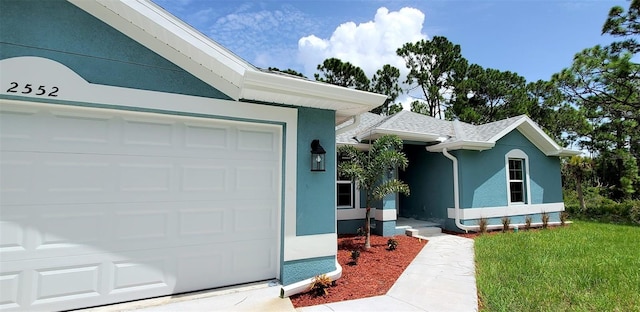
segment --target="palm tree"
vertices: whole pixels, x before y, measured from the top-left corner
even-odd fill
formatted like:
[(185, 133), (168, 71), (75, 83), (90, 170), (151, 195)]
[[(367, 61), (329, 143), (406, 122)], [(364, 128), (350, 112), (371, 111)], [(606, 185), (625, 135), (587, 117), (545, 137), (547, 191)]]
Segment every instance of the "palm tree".
[(585, 157), (577, 156), (577, 155), (571, 157), (568, 161), (567, 166), (569, 174), (575, 179), (577, 195), (579, 200), (580, 208), (581, 212), (586, 212), (586, 206), (584, 198), (582, 186), (584, 177), (591, 169), (591, 159)]
[(401, 151), (402, 147), (402, 141), (398, 136), (392, 135), (385, 135), (376, 140), (371, 146), (369, 151), (365, 152), (357, 149), (353, 146), (340, 146), (337, 151), (346, 157), (347, 161), (341, 163), (338, 167), (339, 174), (348, 178), (356, 182), (361, 190), (365, 191), (366, 201), (365, 232), (366, 236), (365, 243), (365, 249), (370, 249), (370, 215), (371, 205), (374, 200), (381, 200), (387, 195), (398, 192), (409, 196), (409, 187), (403, 182), (397, 179), (385, 179), (386, 173), (397, 168), (405, 169), (408, 165), (408, 160), (405, 154)]

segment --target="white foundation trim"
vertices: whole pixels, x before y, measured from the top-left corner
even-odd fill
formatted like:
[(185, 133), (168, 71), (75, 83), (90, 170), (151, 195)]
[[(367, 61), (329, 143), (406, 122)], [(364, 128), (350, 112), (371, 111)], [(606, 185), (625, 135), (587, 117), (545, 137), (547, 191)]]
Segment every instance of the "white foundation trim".
[(285, 236), (284, 243), (286, 247), (284, 250), (284, 261), (289, 261), (329, 256), (335, 256), (337, 253), (337, 244), (336, 246), (337, 237), (337, 233), (331, 233), (327, 234), (310, 235), (300, 236)]
[[(564, 211), (564, 205), (563, 201), (558, 203), (537, 204), (529, 205), (524, 204), (520, 205), (514, 205), (498, 207), (468, 208), (459, 210), (460, 215), (460, 219), (467, 220), (485, 218), (491, 218), (507, 216), (513, 216), (533, 214), (538, 214), (544, 212), (550, 213)], [(448, 218), (455, 218), (455, 208), (448, 208)]]
[(378, 221), (395, 221), (397, 218), (397, 214), (396, 209), (377, 209), (375, 212), (375, 220)]
[[(366, 212), (366, 208), (353, 208), (349, 209), (337, 209), (337, 220), (349, 220), (364, 219), (365, 217)], [(379, 209), (371, 208), (371, 214), (372, 216), (376, 216), (377, 210)], [(395, 210), (391, 210), (394, 211), (395, 214)]]

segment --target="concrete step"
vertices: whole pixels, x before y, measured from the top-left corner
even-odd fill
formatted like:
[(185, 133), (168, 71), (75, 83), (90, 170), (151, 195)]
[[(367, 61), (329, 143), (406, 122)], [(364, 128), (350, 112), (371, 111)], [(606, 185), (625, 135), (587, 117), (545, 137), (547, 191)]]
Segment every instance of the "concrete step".
[(419, 228), (410, 228), (405, 230), (405, 234), (408, 236), (427, 236), (436, 235), (442, 233), (442, 229), (438, 227), (423, 227)]

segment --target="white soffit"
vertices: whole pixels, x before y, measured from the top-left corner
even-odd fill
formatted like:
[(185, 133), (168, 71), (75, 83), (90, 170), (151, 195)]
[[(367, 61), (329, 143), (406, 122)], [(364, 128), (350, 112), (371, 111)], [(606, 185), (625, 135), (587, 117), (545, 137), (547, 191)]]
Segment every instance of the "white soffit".
[(68, 1), (111, 26), (189, 72), (203, 81), (209, 84), (235, 100), (238, 100), (244, 72), (248, 70), (257, 70), (252, 65), (246, 62), (188, 25), (149, 1), (141, 0), (118, 1), (108, 0), (68, 0)]

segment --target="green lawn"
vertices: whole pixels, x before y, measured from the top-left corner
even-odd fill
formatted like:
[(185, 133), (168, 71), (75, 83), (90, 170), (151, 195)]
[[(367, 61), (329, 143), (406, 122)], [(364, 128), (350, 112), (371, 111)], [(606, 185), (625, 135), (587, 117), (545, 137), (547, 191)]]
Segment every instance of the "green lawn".
[(640, 227), (596, 223), (579, 221), (566, 227), (537, 231), (486, 235), (476, 238), (475, 245), (477, 286), (484, 311), (640, 311)]

